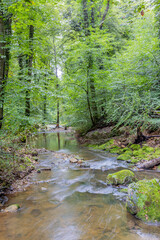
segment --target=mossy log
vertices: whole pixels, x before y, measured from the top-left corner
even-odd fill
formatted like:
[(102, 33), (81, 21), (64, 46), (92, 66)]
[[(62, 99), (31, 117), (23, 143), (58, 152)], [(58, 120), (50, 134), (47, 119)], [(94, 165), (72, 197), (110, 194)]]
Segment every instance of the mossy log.
[(149, 161), (147, 161), (143, 163), (137, 165), (138, 168), (142, 169), (146, 169), (153, 168), (155, 166), (160, 164), (160, 156), (159, 158), (153, 159)]

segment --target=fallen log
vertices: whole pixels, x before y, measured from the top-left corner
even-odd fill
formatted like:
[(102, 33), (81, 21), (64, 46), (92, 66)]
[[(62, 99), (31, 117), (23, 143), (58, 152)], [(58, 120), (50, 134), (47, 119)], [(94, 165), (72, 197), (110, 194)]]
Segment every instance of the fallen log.
[(135, 166), (137, 166), (137, 168), (141, 169), (145, 169), (154, 168), (152, 167), (156, 166), (160, 164), (160, 156), (159, 158), (153, 159), (149, 161), (144, 162)]

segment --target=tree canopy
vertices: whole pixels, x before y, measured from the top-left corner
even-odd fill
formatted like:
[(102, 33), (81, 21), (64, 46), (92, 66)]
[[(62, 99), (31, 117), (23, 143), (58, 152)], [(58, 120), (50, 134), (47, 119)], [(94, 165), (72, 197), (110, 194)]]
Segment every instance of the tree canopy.
[(0, 128), (9, 131), (16, 133), (36, 124), (55, 123), (58, 127), (60, 122), (67, 125), (74, 126), (85, 131), (97, 125), (113, 125), (117, 128), (128, 124), (132, 129), (140, 125), (145, 128), (156, 129), (159, 124), (160, 105), (159, 96), (159, 80), (160, 74), (159, 69), (160, 59), (159, 54), (160, 12), (158, 0), (139, 1), (115, 0), (67, 0), (63, 1), (53, 0), (22, 0), (12, 1), (0, 0), (0, 56)]

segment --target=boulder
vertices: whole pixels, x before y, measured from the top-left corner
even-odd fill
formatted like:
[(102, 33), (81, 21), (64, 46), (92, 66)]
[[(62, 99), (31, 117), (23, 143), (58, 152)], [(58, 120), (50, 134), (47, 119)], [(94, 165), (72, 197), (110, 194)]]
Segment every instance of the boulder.
[(5, 209), (4, 210), (3, 212), (8, 212), (12, 213), (17, 212), (17, 210), (21, 207), (17, 204), (12, 204), (14, 205), (11, 205)]
[(158, 179), (154, 179), (150, 180), (142, 180), (135, 183), (130, 184), (128, 188), (128, 194), (127, 201), (126, 205), (127, 209), (131, 214), (136, 215), (136, 217), (144, 221), (149, 222), (160, 222), (160, 210), (159, 212), (160, 206), (160, 180)]
[(111, 174), (110, 173), (107, 177), (107, 182), (108, 184), (119, 185), (123, 185), (123, 184), (125, 185), (130, 183), (136, 180), (135, 177), (134, 173), (132, 171), (128, 170), (121, 170), (121, 171)]

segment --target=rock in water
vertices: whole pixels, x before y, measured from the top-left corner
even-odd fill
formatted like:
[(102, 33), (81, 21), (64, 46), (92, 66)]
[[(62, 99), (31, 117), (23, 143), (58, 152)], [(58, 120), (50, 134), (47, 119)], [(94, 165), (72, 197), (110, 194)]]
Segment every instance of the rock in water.
[(41, 187), (41, 191), (43, 192), (47, 192), (47, 188), (43, 187)]
[(133, 183), (129, 185), (128, 190), (127, 204), (126, 205), (127, 209), (131, 214), (136, 215), (136, 217), (144, 221), (149, 222), (160, 222), (160, 210), (159, 212), (160, 206), (160, 180), (158, 179), (153, 179), (151, 180), (143, 180), (136, 182), (138, 183)]
[(132, 171), (128, 170), (121, 170), (121, 171), (111, 174), (110, 173), (107, 177), (107, 182), (108, 184), (119, 185), (128, 184), (136, 180), (135, 177), (134, 173)]
[(17, 212), (17, 210), (21, 207), (17, 204), (12, 204), (14, 205), (11, 205), (5, 209), (4, 208), (4, 212), (8, 212), (12, 213)]
[(78, 159), (74, 158), (70, 159), (70, 162), (73, 163), (77, 163), (78, 161)]

